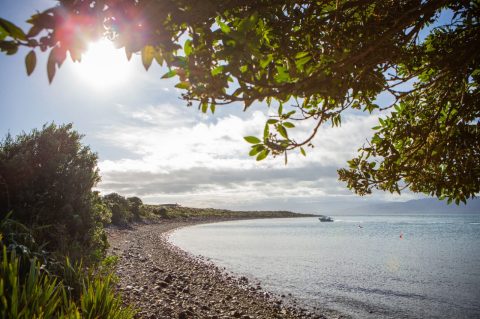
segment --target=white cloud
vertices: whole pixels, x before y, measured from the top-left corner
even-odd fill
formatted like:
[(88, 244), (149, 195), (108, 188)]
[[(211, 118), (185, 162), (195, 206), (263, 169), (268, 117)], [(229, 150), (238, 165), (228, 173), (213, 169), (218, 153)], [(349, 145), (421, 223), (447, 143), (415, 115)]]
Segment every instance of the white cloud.
[[(289, 155), (289, 164), (285, 166), (282, 158), (269, 159), (259, 162), (248, 156), (249, 146), (242, 138), (247, 135), (260, 135), (267, 117), (263, 112), (256, 111), (239, 115), (207, 116), (195, 110), (164, 104), (139, 108), (123, 106), (118, 107), (124, 118), (122, 125), (108, 127), (96, 137), (125, 150), (127, 154), (135, 154), (135, 158), (105, 159), (99, 162), (103, 180), (99, 187), (104, 192), (116, 191), (128, 195), (138, 195), (148, 202), (178, 202), (195, 206), (236, 207), (254, 207), (256, 203), (276, 201), (280, 203), (292, 200), (314, 201), (319, 199), (340, 196), (352, 196), (342, 183), (337, 181), (336, 169), (345, 166), (345, 161), (355, 156), (355, 152), (370, 134), (377, 119), (373, 116), (360, 116), (350, 115), (346, 117), (341, 128), (324, 127), (320, 129), (314, 141), (316, 147), (309, 150), (306, 158), (296, 152)], [(309, 124), (299, 123), (295, 134), (306, 136), (310, 131)]]

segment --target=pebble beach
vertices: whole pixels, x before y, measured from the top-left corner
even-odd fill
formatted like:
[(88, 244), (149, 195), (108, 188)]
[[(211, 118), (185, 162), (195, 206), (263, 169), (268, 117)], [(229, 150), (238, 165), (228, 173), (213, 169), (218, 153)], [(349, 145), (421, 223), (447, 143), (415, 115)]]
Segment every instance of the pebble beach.
[(119, 257), (116, 272), (119, 278), (117, 290), (123, 295), (125, 302), (137, 310), (137, 318), (176, 318), (180, 319), (191, 318), (207, 318), (211, 319), (230, 318), (271, 318), (300, 319), (347, 318), (341, 315), (332, 313), (325, 309), (306, 310), (296, 305), (296, 301), (289, 295), (276, 295), (264, 290), (259, 282), (252, 282), (245, 277), (237, 277), (216, 266), (204, 258), (193, 256), (173, 245), (168, 240), (168, 234), (178, 228), (200, 223), (216, 222), (220, 220), (207, 218), (202, 220), (168, 221), (152, 224), (138, 224), (127, 229), (113, 228), (109, 229), (110, 253)]

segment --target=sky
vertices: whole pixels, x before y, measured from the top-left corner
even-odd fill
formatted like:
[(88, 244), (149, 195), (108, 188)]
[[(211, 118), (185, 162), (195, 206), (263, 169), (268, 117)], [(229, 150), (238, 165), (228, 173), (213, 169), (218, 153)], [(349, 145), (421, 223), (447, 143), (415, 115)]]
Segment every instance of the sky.
[[(102, 64), (107, 69), (102, 73), (94, 62), (103, 56), (102, 46), (90, 52), (81, 64), (72, 62), (69, 58), (57, 73), (52, 84), (48, 85), (45, 56), (39, 53), (36, 71), (28, 78), (23, 61), (27, 51), (21, 51), (13, 56), (0, 55), (0, 136), (4, 136), (9, 132), (14, 135), (53, 122), (59, 124), (72, 122), (76, 130), (85, 135), (82, 141), (98, 154), (102, 180), (97, 187), (104, 195), (114, 191), (126, 196), (139, 196), (145, 203), (178, 203), (185, 206), (259, 210), (270, 209), (285, 209), (308, 212), (322, 212), (369, 201), (405, 201), (423, 196), (406, 192), (401, 196), (378, 192), (366, 197), (355, 196), (338, 178), (336, 170), (346, 166), (346, 161), (354, 157), (358, 148), (370, 137), (378, 116), (351, 112), (346, 114), (341, 128), (332, 128), (328, 125), (319, 131), (314, 141), (315, 148), (308, 150), (306, 158), (299, 154), (290, 154), (288, 166), (282, 158), (272, 158), (259, 162), (248, 156), (249, 144), (242, 139), (246, 135), (261, 135), (269, 110), (265, 105), (257, 104), (244, 113), (240, 104), (217, 108), (215, 115), (200, 113), (196, 107), (188, 108), (180, 98), (181, 90), (174, 88), (175, 79), (160, 79), (167, 69), (154, 65), (145, 72), (138, 55), (128, 63), (122, 52), (110, 50)], [(24, 28), (28, 25), (24, 22), (34, 12), (51, 6), (56, 2), (47, 0), (0, 0), (0, 15)], [(306, 134), (314, 123), (306, 123), (297, 128), (297, 135)], [(89, 66), (88, 59), (93, 61)]]

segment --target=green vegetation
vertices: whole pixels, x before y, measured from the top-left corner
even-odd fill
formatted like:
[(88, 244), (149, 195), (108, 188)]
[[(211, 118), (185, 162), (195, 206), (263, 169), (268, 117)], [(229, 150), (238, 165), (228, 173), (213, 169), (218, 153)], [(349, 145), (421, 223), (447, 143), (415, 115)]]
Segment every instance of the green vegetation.
[[(115, 295), (113, 291), (115, 279), (111, 272), (96, 268), (97, 273), (90, 272), (85, 275), (85, 270), (80, 267), (73, 268), (67, 262), (65, 266), (71, 268), (70, 273), (80, 281), (81, 292), (72, 291), (72, 287), (65, 280), (46, 271), (38, 261), (34, 260), (29, 262), (29, 267), (26, 274), (22, 274), (21, 266), (23, 260), (13, 251), (7, 254), (7, 247), (0, 243), (3, 253), (0, 265), (0, 303), (1, 307), (0, 314), (2, 318), (28, 319), (33, 318), (49, 318), (94, 319), (98, 318), (127, 319), (133, 318), (134, 313), (132, 309), (123, 306), (119, 297)], [(75, 294), (79, 295), (75, 299)]]
[(0, 143), (0, 214), (12, 213), (12, 219), (21, 223), (33, 230), (36, 241), (44, 244), (46, 250), (58, 252), (62, 255), (69, 255), (74, 259), (81, 257), (93, 260), (99, 260), (104, 257), (108, 242), (102, 225), (109, 220), (108, 212), (98, 205), (98, 195), (91, 190), (100, 179), (96, 166), (98, 157), (79, 141), (83, 137), (73, 130), (71, 124), (59, 126), (52, 124), (44, 126), (42, 130), (33, 130), (30, 134), (24, 133), (14, 138), (9, 135)]
[(133, 221), (134, 214), (131, 210), (128, 200), (124, 197), (116, 193), (112, 193), (107, 195), (102, 198), (103, 201), (111, 211), (112, 215), (112, 223), (118, 225), (125, 225)]
[(165, 219), (177, 219), (186, 218), (190, 219), (213, 218), (225, 219), (234, 218), (278, 218), (299, 217), (316, 216), (314, 215), (293, 213), (288, 211), (235, 211), (222, 209), (204, 208), (196, 208), (184, 207), (174, 204), (169, 205), (143, 205), (145, 212), (148, 216), (158, 216)]
[(108, 245), (104, 225), (110, 223), (112, 213), (97, 192), (92, 192), (92, 188), (99, 179), (96, 163), (96, 155), (80, 143), (81, 136), (69, 125), (57, 126), (52, 124), (26, 134), (14, 138), (7, 136), (0, 146), (0, 314), (2, 318), (92, 318), (133, 319), (134, 311), (123, 306), (121, 300), (114, 292), (115, 279), (111, 265), (111, 258), (105, 258), (106, 249)]
[[(361, 1), (336, 0), (318, 1), (274, 0), (205, 2), (193, 0), (167, 2), (146, 0), (107, 1), (89, 0), (81, 1), (59, 0), (58, 5), (42, 12), (35, 12), (28, 21), (32, 26), (26, 33), (11, 22), (0, 19), (0, 50), (8, 54), (15, 54), (21, 45), (29, 49), (25, 61), (27, 74), (31, 74), (36, 66), (36, 53), (48, 51), (47, 74), (50, 82), (69, 53), (73, 61), (79, 61), (89, 42), (106, 35), (125, 51), (127, 58), (139, 52), (146, 70), (155, 61), (170, 68), (163, 78), (178, 77), (177, 88), (184, 90), (183, 97), (189, 105), (196, 104), (203, 113), (229, 103), (241, 102), (246, 110), (255, 102), (265, 102), (269, 107), (271, 116), (265, 124), (262, 137), (245, 137), (252, 146), (250, 154), (260, 161), (268, 156), (284, 155), (296, 149), (304, 155), (321, 125), (340, 126), (343, 111), (384, 112), (371, 140), (359, 149), (359, 156), (349, 162), (349, 168), (339, 170), (340, 179), (360, 195), (371, 193), (373, 188), (400, 193), (404, 188), (459, 202), (474, 196), (480, 191), (480, 133), (479, 127), (480, 33), (480, 4), (478, 0), (412, 0), (390, 1), (379, 0)], [(310, 121), (312, 128), (310, 136), (299, 139), (292, 130), (299, 121)], [(381, 107), (375, 103), (381, 93), (392, 97), (392, 104)]]
[(121, 298), (114, 293), (116, 279), (113, 273), (116, 257), (106, 257), (107, 240), (105, 226), (111, 224), (122, 226), (138, 221), (156, 221), (162, 219), (295, 217), (303, 216), (289, 212), (237, 212), (225, 210), (188, 208), (177, 205), (144, 205), (139, 197), (126, 198), (116, 193), (103, 196), (91, 189), (99, 180), (95, 153), (81, 144), (81, 135), (74, 131), (71, 124), (59, 126), (52, 124), (28, 134), (24, 133), (13, 139), (9, 134), (0, 145), (0, 318), (20, 318), (132, 319), (135, 311), (122, 305)]

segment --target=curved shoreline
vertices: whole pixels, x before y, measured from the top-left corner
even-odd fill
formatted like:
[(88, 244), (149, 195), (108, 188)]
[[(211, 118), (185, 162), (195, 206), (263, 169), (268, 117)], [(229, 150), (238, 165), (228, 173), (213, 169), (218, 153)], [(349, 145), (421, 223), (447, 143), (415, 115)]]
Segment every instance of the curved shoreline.
[(139, 310), (137, 318), (208, 318), (212, 319), (229, 318), (283, 318), (287, 319), (314, 318), (346, 318), (326, 310), (321, 313), (313, 313), (296, 306), (294, 298), (289, 302), (262, 289), (259, 284), (255, 286), (244, 277), (237, 278), (202, 257), (196, 257), (169, 242), (168, 237), (171, 232), (179, 228), (199, 224), (228, 221), (233, 219), (203, 218), (180, 221), (163, 221), (159, 223), (144, 225), (136, 225), (130, 229), (112, 228), (108, 230), (111, 247), (110, 252), (120, 257), (116, 270), (119, 279), (118, 288), (126, 302)]

